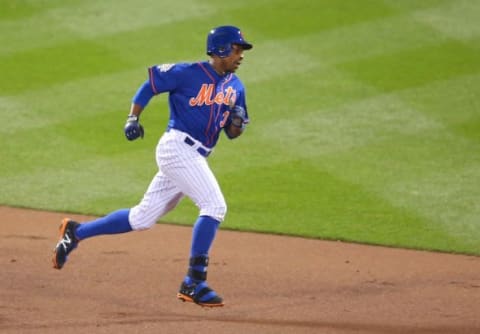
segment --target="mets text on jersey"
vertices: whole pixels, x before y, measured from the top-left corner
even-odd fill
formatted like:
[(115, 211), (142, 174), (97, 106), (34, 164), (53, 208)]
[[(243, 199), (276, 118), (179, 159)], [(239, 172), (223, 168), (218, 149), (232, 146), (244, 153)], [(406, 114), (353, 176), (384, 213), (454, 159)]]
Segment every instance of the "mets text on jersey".
[(201, 88), (195, 98), (190, 98), (189, 105), (193, 107), (194, 106), (211, 105), (215, 103), (220, 104), (231, 105), (236, 99), (236, 90), (230, 86), (226, 89), (226, 93), (222, 92), (224, 91), (218, 93), (212, 98), (215, 87), (215, 84), (202, 84)]

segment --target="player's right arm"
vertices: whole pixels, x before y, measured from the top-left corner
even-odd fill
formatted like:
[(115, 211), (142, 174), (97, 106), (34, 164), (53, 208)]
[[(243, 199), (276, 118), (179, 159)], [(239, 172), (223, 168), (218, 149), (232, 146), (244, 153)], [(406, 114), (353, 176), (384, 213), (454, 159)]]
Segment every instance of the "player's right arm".
[(147, 80), (137, 91), (135, 95), (132, 100), (130, 111), (124, 129), (125, 135), (128, 140), (134, 140), (140, 137), (143, 138), (144, 130), (142, 126), (139, 122), (140, 115), (150, 100), (155, 94), (153, 90), (149, 80)]
[(164, 65), (153, 66), (148, 69), (148, 78), (138, 89), (132, 101), (130, 112), (127, 118), (127, 122), (124, 128), (125, 134), (128, 140), (134, 140), (140, 137), (143, 138), (144, 132), (143, 127), (140, 125), (139, 120), (140, 115), (143, 111), (149, 102), (155, 95), (175, 89), (177, 81), (176, 78), (178, 72), (176, 69), (175, 64), (162, 64)]

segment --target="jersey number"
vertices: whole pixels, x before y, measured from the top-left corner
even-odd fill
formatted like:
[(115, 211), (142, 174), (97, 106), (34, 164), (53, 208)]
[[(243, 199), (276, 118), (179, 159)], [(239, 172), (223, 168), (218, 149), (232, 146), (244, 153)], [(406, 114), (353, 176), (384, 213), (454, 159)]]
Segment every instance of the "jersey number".
[(220, 121), (220, 126), (222, 129), (225, 125), (227, 121), (230, 114), (230, 111), (225, 111), (223, 114), (223, 118), (221, 122)]

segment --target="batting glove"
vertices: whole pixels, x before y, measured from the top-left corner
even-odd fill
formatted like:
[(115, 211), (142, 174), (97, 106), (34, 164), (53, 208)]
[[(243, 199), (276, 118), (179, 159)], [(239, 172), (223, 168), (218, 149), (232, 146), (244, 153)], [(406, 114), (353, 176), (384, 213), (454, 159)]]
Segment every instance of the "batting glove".
[(136, 139), (140, 137), (143, 139), (144, 135), (144, 130), (142, 126), (143, 125), (140, 125), (138, 116), (133, 115), (129, 115), (127, 119), (127, 121), (124, 128), (125, 135), (127, 139), (131, 141)]
[(247, 120), (246, 117), (246, 112), (244, 108), (240, 106), (234, 106), (230, 112), (229, 118), (229, 122), (227, 123), (231, 123), (234, 126), (239, 128), (243, 128)]

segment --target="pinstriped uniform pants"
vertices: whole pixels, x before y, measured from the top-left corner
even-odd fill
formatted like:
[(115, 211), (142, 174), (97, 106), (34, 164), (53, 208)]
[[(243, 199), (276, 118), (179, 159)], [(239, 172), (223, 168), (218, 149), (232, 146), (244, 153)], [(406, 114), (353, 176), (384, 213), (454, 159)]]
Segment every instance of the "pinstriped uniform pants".
[(129, 221), (132, 229), (137, 230), (147, 229), (154, 225), (159, 219), (173, 209), (185, 195), (196, 204), (200, 211), (199, 215), (206, 215), (223, 222), (227, 209), (225, 200), (215, 176), (208, 165), (206, 158), (196, 151), (201, 145), (196, 139), (193, 146), (187, 145), (184, 141), (187, 134), (175, 129), (171, 129), (161, 137), (156, 149), (156, 160), (159, 169), (150, 184), (140, 203), (130, 210)]

